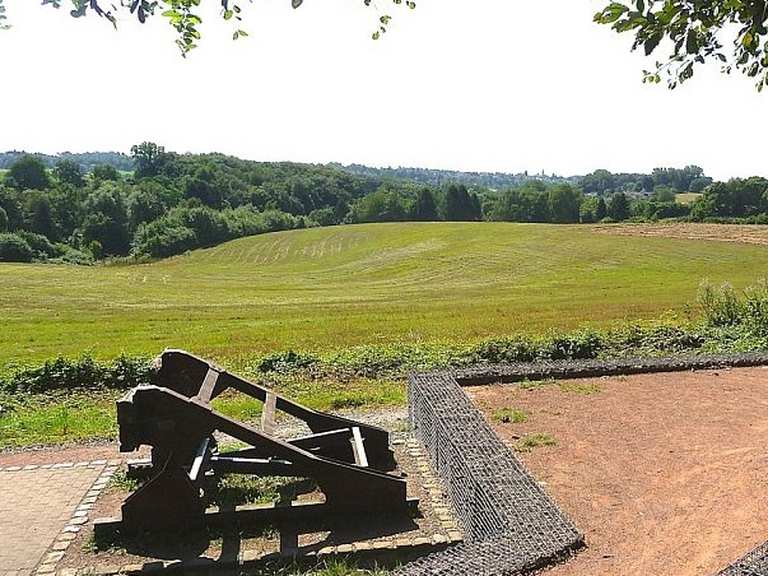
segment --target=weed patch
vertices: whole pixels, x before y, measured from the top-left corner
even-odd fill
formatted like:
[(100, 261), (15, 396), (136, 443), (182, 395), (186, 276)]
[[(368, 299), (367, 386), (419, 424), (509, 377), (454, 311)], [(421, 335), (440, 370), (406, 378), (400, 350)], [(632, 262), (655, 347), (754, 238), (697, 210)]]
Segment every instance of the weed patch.
[(529, 414), (524, 410), (513, 408), (502, 408), (493, 412), (493, 418), (496, 422), (517, 424), (526, 422), (528, 420)]
[(554, 446), (557, 444), (556, 439), (551, 435), (547, 433), (533, 433), (525, 436), (515, 444), (515, 449), (519, 452), (530, 452), (539, 447)]

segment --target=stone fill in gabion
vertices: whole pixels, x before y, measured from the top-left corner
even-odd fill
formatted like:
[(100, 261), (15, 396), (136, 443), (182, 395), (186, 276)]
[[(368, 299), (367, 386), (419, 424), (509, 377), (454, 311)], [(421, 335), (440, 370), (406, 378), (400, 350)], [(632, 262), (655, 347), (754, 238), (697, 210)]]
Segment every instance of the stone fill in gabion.
[(718, 575), (720, 576), (768, 576), (768, 542), (751, 552), (746, 556), (729, 567)]
[(402, 576), (472, 574), (491, 576), (522, 574), (560, 559), (583, 546), (583, 536), (536, 481), (509, 447), (499, 439), (464, 392), (455, 378), (449, 374), (420, 374), (409, 378), (409, 408), (412, 431), (425, 447), (442, 482), (465, 533), (465, 543), (407, 565), (398, 572)]
[[(465, 542), (407, 565), (395, 573), (402, 576), (522, 575), (547, 566), (566, 557), (584, 546), (583, 537), (538, 484), (515, 455), (495, 434), (482, 415), (462, 390), (461, 386), (519, 382), (527, 380), (578, 378), (614, 375), (768, 365), (768, 353), (747, 353), (743, 354), (682, 356), (671, 358), (650, 358), (603, 360), (569, 360), (499, 365), (484, 365), (429, 374), (412, 375), (409, 379), (409, 408), (412, 431), (425, 447), (451, 501), (465, 532)], [(768, 576), (768, 542), (722, 571), (718, 576)]]

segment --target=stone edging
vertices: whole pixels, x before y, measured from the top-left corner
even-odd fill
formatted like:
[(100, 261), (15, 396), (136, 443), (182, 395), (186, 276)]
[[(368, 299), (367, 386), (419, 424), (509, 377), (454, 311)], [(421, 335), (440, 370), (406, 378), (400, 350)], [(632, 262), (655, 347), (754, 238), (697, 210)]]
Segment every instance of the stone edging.
[[(50, 465), (46, 465), (21, 467), (21, 470), (48, 469), (68, 469), (82, 467), (87, 467), (95, 469), (101, 469), (101, 472), (75, 510), (72, 516), (36, 568), (34, 574), (42, 576), (50, 576), (56, 573), (57, 565), (65, 555), (66, 551), (81, 529), (88, 521), (89, 513), (100, 494), (108, 484), (122, 460), (98, 460), (90, 462), (71, 463), (71, 462)], [(7, 472), (14, 472), (16, 467), (10, 467), (3, 470)], [(58, 572), (62, 574), (72, 574), (65, 569)]]
[(109, 465), (118, 466), (123, 460), (111, 460), (101, 459), (100, 460), (73, 462), (48, 463), (42, 464), (18, 465), (8, 466), (0, 466), (0, 473), (5, 473), (29, 471), (40, 470), (53, 470), (79, 468), (97, 468)]
[(461, 386), (482, 385), (496, 383), (513, 383), (528, 380), (587, 378), (617, 375), (624, 375), (711, 369), (764, 366), (768, 365), (768, 353), (740, 353), (734, 354), (685, 355), (673, 357), (644, 357), (621, 359), (553, 360), (523, 363), (480, 365), (474, 367), (435, 372), (434, 375), (454, 378)]

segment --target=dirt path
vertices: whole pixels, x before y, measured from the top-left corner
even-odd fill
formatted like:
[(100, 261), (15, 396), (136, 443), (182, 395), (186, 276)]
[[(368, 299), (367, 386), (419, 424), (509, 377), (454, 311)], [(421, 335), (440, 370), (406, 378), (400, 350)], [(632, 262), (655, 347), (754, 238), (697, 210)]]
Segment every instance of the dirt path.
[(701, 240), (709, 240), (759, 245), (768, 245), (768, 226), (758, 225), (723, 224), (683, 223), (662, 223), (658, 224), (634, 224), (600, 225), (593, 226), (593, 230), (599, 233), (623, 236), (656, 237)]
[(529, 420), (521, 424), (493, 424), (500, 435), (513, 444), (524, 434), (543, 432), (553, 435), (558, 445), (537, 448), (521, 457), (586, 535), (588, 549), (571, 562), (548, 571), (547, 576), (707, 576), (715, 573), (768, 538), (768, 368), (705, 372), (662, 374), (579, 381), (579, 385), (596, 383), (600, 390), (590, 395), (562, 389), (558, 383), (527, 391), (512, 387), (485, 387), (470, 389), (470, 394), (489, 415), (504, 406), (526, 410)]

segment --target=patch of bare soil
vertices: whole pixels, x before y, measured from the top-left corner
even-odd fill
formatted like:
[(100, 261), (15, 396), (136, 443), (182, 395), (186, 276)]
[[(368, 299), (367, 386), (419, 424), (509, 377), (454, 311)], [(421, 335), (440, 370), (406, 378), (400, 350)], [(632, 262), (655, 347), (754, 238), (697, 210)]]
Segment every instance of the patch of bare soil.
[(731, 242), (758, 245), (768, 245), (768, 226), (753, 225), (684, 223), (662, 223), (658, 224), (634, 224), (600, 225), (593, 226), (592, 230), (600, 233), (623, 236), (658, 237)]
[[(529, 434), (546, 433), (555, 438), (555, 446), (540, 446), (519, 455), (585, 535), (588, 548), (576, 558), (547, 572), (547, 576), (670, 576), (712, 575), (768, 539), (768, 368), (753, 368), (716, 371), (658, 374), (552, 383), (528, 390), (515, 386), (492, 386), (469, 389), (470, 395), (483, 410), (501, 437), (516, 446)], [(503, 407), (520, 409), (529, 415), (526, 422), (516, 424), (495, 422), (494, 415)]]

